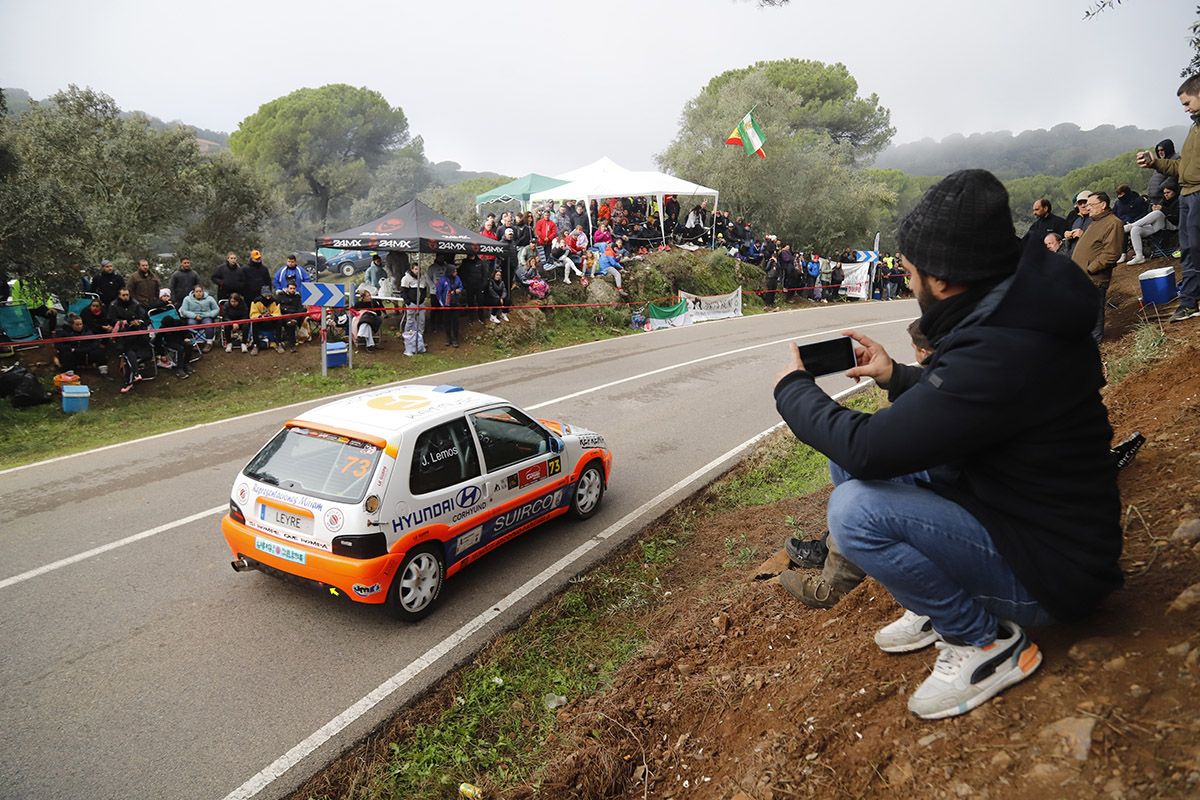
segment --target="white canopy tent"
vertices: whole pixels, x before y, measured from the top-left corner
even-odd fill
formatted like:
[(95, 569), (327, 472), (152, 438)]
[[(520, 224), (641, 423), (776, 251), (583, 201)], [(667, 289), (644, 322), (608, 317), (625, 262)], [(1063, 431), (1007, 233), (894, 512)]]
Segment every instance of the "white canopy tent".
[[(635, 171), (626, 169), (604, 156), (591, 164), (554, 176), (558, 180), (568, 181), (562, 185), (531, 194), (530, 201), (582, 200), (589, 205), (591, 200), (613, 197), (654, 197), (658, 200), (660, 229), (665, 242), (665, 226), (663, 210), (665, 195), (688, 196), (710, 196), (714, 198), (714, 213), (719, 199), (719, 191), (660, 172), (650, 171)], [(715, 244), (715, 226), (712, 239)]]

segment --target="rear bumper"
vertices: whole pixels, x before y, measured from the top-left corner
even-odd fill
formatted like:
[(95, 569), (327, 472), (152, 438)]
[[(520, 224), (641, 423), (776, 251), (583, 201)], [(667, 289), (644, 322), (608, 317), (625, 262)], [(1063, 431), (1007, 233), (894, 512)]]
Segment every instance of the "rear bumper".
[[(235, 559), (243, 557), (255, 567), (266, 567), (265, 572), (281, 573), (298, 579), (316, 588), (327, 590), (331, 588), (357, 602), (372, 604), (383, 604), (392, 579), (403, 555), (391, 553), (372, 559), (353, 559), (306, 547), (262, 533), (234, 520), (228, 514), (223, 517), (221, 525), (223, 535)], [(305, 564), (299, 564), (258, 548), (255, 539), (260, 539), (305, 553)]]

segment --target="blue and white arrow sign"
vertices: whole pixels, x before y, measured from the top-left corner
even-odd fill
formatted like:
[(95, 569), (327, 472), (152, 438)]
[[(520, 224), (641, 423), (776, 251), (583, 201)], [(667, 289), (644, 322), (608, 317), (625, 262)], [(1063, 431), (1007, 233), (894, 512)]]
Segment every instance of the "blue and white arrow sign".
[(345, 285), (304, 281), (300, 283), (302, 302), (305, 306), (326, 307), (337, 307), (344, 306), (347, 294), (347, 289)]

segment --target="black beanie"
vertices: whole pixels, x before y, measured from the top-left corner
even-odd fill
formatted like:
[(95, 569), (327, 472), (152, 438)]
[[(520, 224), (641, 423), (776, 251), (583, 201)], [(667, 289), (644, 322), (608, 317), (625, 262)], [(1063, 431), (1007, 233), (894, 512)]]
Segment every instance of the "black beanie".
[(920, 272), (955, 283), (973, 283), (1007, 276), (1015, 272), (1022, 249), (1012, 221), (1007, 190), (996, 177), (986, 170), (973, 169), (954, 172), (930, 188), (909, 214), (900, 223), (897, 230), (898, 249)]

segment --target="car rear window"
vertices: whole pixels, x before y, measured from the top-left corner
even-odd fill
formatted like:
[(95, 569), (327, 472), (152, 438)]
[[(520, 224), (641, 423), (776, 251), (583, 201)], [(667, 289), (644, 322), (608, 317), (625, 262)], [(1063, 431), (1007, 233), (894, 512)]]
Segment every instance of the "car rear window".
[(250, 478), (294, 492), (340, 502), (357, 502), (362, 499), (380, 457), (380, 450), (375, 445), (348, 437), (302, 427), (289, 427), (279, 432), (248, 465), (244, 472)]

